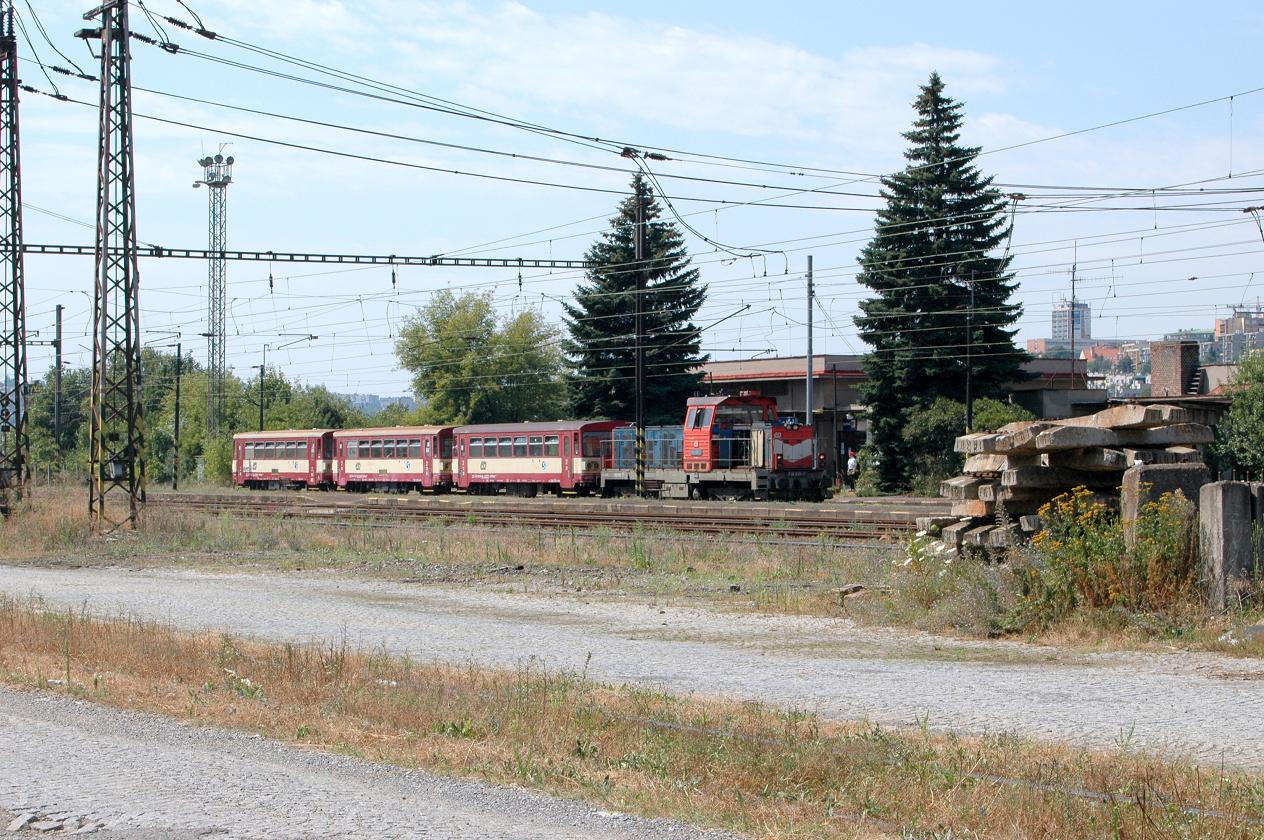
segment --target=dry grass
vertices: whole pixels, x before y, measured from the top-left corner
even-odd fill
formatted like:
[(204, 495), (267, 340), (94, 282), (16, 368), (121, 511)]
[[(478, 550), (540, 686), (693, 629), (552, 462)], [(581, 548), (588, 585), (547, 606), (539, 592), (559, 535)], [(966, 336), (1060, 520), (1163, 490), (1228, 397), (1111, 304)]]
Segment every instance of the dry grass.
[(53, 613), (9, 600), (0, 602), (0, 677), (9, 683), (47, 689), (55, 679), (64, 691), (112, 706), (149, 711), (260, 733), (274, 739), (585, 799), (611, 808), (717, 826), (767, 838), (819, 838), (871, 836), (1029, 838), (1171, 837), (1252, 838), (1264, 833), (1264, 779), (1201, 769), (1120, 751), (1093, 753), (1001, 736), (977, 739), (822, 722), (811, 716), (753, 705), (692, 700), (638, 689), (597, 684), (580, 674), (550, 674), (532, 667), (510, 672), (421, 664), (346, 648), (259, 644), (211, 634), (189, 634), (134, 620), (101, 621), (81, 614)]
[[(663, 532), (551, 531), (410, 523), (357, 523), (344, 526), (300, 520), (250, 518), (185, 511), (166, 506), (148, 509), (140, 530), (97, 539), (88, 533), (83, 488), (44, 489), (11, 520), (0, 523), (0, 561), (68, 564), (115, 563), (321, 571), (447, 584), (489, 583), (522, 591), (631, 594), (667, 602), (700, 602), (718, 609), (845, 617), (867, 625), (902, 626), (975, 638), (1014, 633), (1002, 625), (1016, 604), (1016, 587), (1009, 568), (965, 561), (949, 564), (896, 543), (840, 545), (780, 540), (774, 529), (762, 539), (741, 536), (731, 541)], [(1210, 613), (1193, 601), (1162, 613), (1115, 610), (1082, 611), (1041, 631), (1018, 634), (1023, 638), (1066, 647), (1102, 649), (1206, 649), (1244, 657), (1264, 657), (1264, 639), (1243, 640), (1237, 630), (1264, 617), (1259, 602), (1226, 614)], [(862, 596), (839, 599), (839, 587), (859, 583), (867, 588)]]

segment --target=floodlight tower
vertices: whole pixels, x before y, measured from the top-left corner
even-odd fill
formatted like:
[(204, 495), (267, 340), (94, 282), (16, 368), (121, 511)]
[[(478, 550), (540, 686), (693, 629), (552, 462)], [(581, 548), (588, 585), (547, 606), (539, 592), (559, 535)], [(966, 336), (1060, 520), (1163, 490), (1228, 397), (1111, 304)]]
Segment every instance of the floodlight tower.
[(213, 438), (219, 434), (225, 408), (226, 348), (226, 262), (225, 258), (226, 238), (226, 189), (232, 179), (233, 156), (223, 156), (221, 147), (221, 153), (199, 159), (198, 164), (203, 167), (204, 177), (193, 184), (194, 188), (205, 185), (208, 189), (208, 249), (210, 253), (208, 264), (208, 396), (207, 425), (208, 437)]

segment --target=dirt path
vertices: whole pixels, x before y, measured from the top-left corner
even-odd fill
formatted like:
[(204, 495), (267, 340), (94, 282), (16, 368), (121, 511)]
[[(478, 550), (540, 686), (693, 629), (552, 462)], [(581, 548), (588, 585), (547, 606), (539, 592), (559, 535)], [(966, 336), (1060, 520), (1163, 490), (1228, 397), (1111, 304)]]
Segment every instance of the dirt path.
[(105, 838), (405, 838), (613, 838), (632, 840), (698, 840), (731, 836), (701, 832), (683, 825), (599, 811), (583, 804), (501, 787), (395, 769), (358, 760), (290, 748), (252, 736), (190, 726), (151, 715), (123, 712), (48, 695), (0, 690), (0, 816), (37, 815), (36, 823), (51, 819)]
[(963, 642), (904, 632), (857, 629), (844, 620), (724, 614), (695, 609), (659, 608), (638, 603), (596, 602), (380, 582), (283, 575), (210, 575), (176, 571), (56, 570), (0, 566), (0, 590), (19, 597), (35, 595), (52, 604), (139, 615), (190, 628), (213, 629), (270, 639), (326, 641), (345, 637), (353, 646), (381, 648), (423, 659), (515, 666), (533, 658), (552, 668), (582, 670), (602, 680), (656, 685), (675, 691), (760, 700), (841, 719), (864, 718), (887, 725), (912, 725), (922, 718), (935, 728), (974, 733), (1005, 732), (1105, 748), (1122, 744), (1192, 757), (1204, 763), (1264, 770), (1264, 714), (1260, 713), (1264, 663), (1204, 654), (1134, 654), (1060, 655), (1055, 650), (1012, 643)]

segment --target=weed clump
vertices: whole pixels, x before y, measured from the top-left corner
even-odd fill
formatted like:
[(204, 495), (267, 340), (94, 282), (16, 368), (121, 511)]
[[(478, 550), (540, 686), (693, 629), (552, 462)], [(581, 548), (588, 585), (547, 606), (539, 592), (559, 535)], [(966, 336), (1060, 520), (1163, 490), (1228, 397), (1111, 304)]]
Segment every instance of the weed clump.
[(1020, 599), (1009, 620), (1015, 629), (1044, 629), (1079, 612), (1178, 616), (1188, 614), (1198, 605), (1197, 580), (1198, 572), (1194, 506), (1179, 492), (1167, 493), (1142, 505), (1135, 523), (1125, 522), (1082, 486), (1051, 501), (1040, 510), (1044, 529), (1033, 538), (1031, 550), (1021, 556), (1014, 569)]

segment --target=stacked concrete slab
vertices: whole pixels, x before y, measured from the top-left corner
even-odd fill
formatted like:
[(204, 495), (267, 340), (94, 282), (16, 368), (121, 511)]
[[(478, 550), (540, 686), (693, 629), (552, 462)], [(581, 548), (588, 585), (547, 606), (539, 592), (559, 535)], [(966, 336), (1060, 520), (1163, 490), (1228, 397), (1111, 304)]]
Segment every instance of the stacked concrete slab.
[[(952, 502), (952, 516), (918, 523), (922, 530), (938, 531), (947, 549), (960, 550), (963, 545), (1002, 549), (1040, 528), (1038, 510), (1049, 501), (1075, 487), (1085, 487), (1116, 508), (1125, 471), (1137, 465), (1202, 464), (1202, 447), (1214, 440), (1211, 427), (1191, 422), (1186, 409), (1169, 405), (1119, 405), (1086, 417), (1055, 421), (1025, 421), (1010, 424), (993, 433), (968, 434), (956, 439), (956, 450), (966, 456), (963, 474), (942, 482), (941, 495)], [(1005, 525), (996, 521), (1002, 508), (1009, 519)]]

